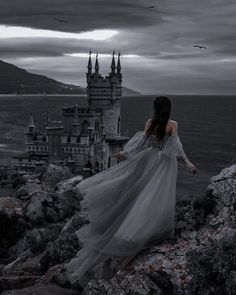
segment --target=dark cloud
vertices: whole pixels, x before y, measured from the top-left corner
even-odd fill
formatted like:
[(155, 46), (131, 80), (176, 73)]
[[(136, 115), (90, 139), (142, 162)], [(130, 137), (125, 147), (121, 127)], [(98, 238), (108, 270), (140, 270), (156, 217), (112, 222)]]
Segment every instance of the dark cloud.
[[(160, 21), (162, 14), (157, 10), (150, 11), (147, 7), (148, 1), (144, 1), (138, 0), (134, 1), (130, 0), (77, 0), (21, 0), (6, 0), (0, 2), (0, 22), (3, 24), (23, 26), (44, 29), (72, 32), (79, 32), (87, 30), (110, 28), (120, 28), (149, 26)], [(68, 24), (56, 22), (53, 18), (61, 18), (69, 22)]]
[[(0, 39), (0, 54), (2, 58), (21, 66), (36, 73), (44, 74), (62, 81), (78, 84), (84, 84), (87, 59), (65, 56), (65, 54), (94, 52), (109, 54), (115, 49), (123, 54), (134, 54), (141, 57), (137, 59), (122, 58), (125, 84), (140, 91), (151, 93), (157, 92), (168, 93), (235, 93), (236, 89), (235, 81), (232, 77), (236, 77), (236, 39), (235, 35), (236, 19), (236, 7), (235, 0), (158, 0), (156, 9), (149, 10), (147, 7), (157, 0), (111, 0), (44, 0), (40, 1), (32, 0), (1, 0), (0, 5), (0, 22), (4, 24), (70, 32), (79, 32), (97, 29), (117, 29), (120, 33), (108, 41), (102, 41), (47, 38), (24, 38)], [(101, 69), (107, 74), (110, 58), (100, 59)], [(55, 21), (54, 17), (68, 20), (69, 24), (61, 24)], [(193, 44), (204, 44), (208, 50), (195, 49)]]

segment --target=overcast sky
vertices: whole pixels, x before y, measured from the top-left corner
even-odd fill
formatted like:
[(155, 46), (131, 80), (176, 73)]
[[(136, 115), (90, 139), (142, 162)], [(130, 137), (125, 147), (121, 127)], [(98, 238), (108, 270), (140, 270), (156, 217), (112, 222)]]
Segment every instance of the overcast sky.
[[(124, 85), (144, 93), (153, 94), (236, 94), (236, 0), (39, 0), (0, 0), (0, 59), (14, 64), (34, 73), (43, 74), (60, 81), (85, 86), (85, 75), (89, 49), (93, 52), (98, 52), (102, 75), (107, 75), (110, 70), (111, 55), (113, 50), (122, 54), (122, 67), (124, 78)], [(54, 18), (64, 19), (69, 23), (60, 23)], [(205, 45), (207, 49), (194, 47), (194, 45)], [(157, 5), (152, 9), (147, 7)]]

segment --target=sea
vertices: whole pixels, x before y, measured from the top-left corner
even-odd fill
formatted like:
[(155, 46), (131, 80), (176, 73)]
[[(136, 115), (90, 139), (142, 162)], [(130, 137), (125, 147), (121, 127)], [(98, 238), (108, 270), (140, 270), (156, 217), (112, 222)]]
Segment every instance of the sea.
[[(179, 161), (177, 188), (177, 198), (181, 199), (203, 194), (205, 193), (211, 177), (217, 174), (224, 168), (231, 165), (236, 162), (236, 96), (209, 96), (169, 95), (173, 105), (171, 119), (178, 121), (179, 133), (185, 151), (190, 160), (197, 166), (197, 175), (190, 175), (183, 163)], [(0, 95), (0, 163), (8, 163), (13, 155), (25, 151), (25, 135), (31, 111), (34, 116), (37, 129), (44, 128), (46, 117), (46, 112), (49, 111), (51, 119), (58, 120), (62, 120), (62, 107), (72, 106), (76, 103), (80, 106), (86, 105), (86, 97), (77, 95)], [(156, 95), (137, 95), (124, 97), (123, 96), (121, 104), (121, 135), (131, 136), (136, 132), (144, 129), (144, 125), (147, 119), (151, 117), (152, 113), (152, 102)]]

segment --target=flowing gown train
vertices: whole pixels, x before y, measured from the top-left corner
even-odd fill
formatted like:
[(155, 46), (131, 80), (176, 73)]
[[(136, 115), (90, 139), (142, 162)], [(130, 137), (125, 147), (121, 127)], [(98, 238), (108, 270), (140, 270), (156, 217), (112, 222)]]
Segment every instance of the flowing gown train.
[[(156, 244), (169, 237), (174, 237), (174, 226), (176, 195), (177, 165), (177, 158), (187, 158), (178, 135), (166, 135), (160, 145), (154, 135), (147, 136), (144, 131), (137, 131), (126, 144), (121, 152), (126, 159), (111, 167), (80, 182), (76, 187), (83, 198), (81, 202), (81, 210), (86, 213), (89, 222), (76, 232), (83, 247), (71, 261), (65, 265), (67, 276), (72, 284), (78, 282), (83, 286), (92, 278), (110, 278), (120, 269), (124, 266), (125, 257), (132, 258), (139, 252)], [(103, 264), (110, 257), (117, 258), (112, 260), (114, 265), (109, 265), (105, 268)]]

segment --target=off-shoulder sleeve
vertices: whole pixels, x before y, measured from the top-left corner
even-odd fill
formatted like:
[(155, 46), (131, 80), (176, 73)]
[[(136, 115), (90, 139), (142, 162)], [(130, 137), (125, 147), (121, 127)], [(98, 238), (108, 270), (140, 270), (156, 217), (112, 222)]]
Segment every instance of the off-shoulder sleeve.
[(139, 131), (135, 133), (124, 146), (122, 151), (119, 152), (127, 158), (129, 158), (136, 153), (148, 147), (149, 147), (148, 142), (148, 137), (145, 133), (145, 131)]
[(176, 133), (175, 135), (171, 135), (164, 148), (162, 152), (164, 154), (167, 156), (171, 157), (175, 157), (185, 160), (183, 161), (187, 160), (187, 157), (184, 151), (183, 146), (179, 137)]
[(172, 135), (174, 138), (175, 144), (176, 156), (179, 158), (184, 159), (182, 160), (187, 160), (187, 156), (183, 148), (183, 145), (178, 135)]

